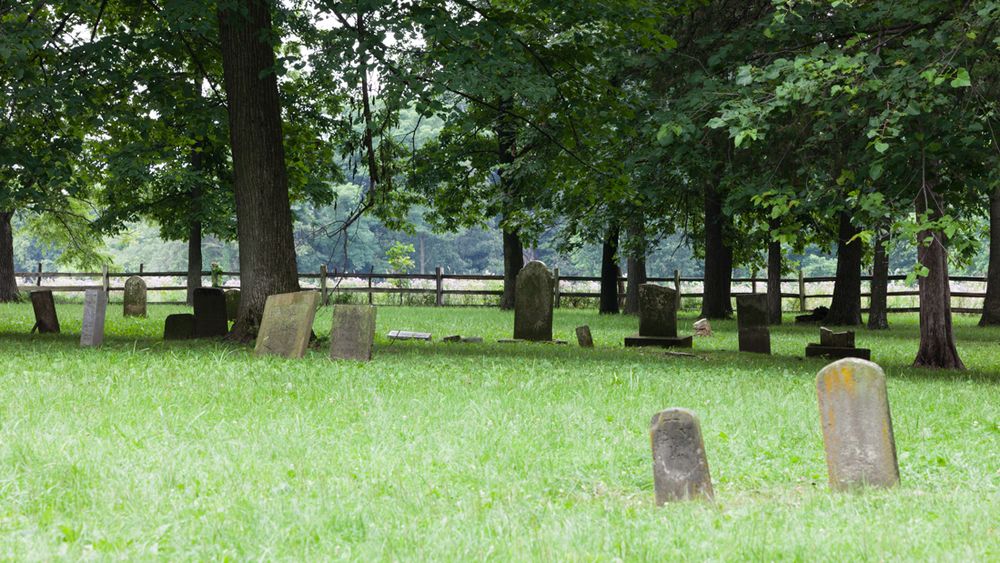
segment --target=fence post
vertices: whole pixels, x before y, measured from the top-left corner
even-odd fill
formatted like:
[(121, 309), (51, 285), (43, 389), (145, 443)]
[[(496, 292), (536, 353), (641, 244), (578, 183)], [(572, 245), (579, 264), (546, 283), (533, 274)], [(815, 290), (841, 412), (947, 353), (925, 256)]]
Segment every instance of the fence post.
[(676, 309), (679, 310), (682, 308), (681, 285), (681, 277), (679, 269), (675, 269), (674, 274), (674, 283), (676, 294)]
[(751, 276), (752, 293), (755, 294), (757, 293), (757, 275), (756, 277), (757, 272), (755, 271), (754, 270)]
[(435, 272), (436, 280), (436, 297), (435, 306), (439, 307), (443, 305), (444, 292), (443, 285), (443, 267), (437, 265)]
[(373, 286), (373, 281), (374, 266), (372, 266), (369, 273), (368, 278), (368, 301), (369, 305), (373, 305), (373, 294), (371, 290)]
[(41, 262), (39, 262), (37, 268), (38, 275), (36, 280), (36, 284), (37, 286), (41, 286), (42, 282), (42, 277), (41, 275), (43, 270), (43, 266)]
[(798, 273), (798, 286), (799, 292), (800, 312), (807, 312), (806, 303), (806, 293), (804, 275), (803, 271), (800, 269)]
[(139, 274), (142, 274), (144, 271), (144, 263), (140, 263), (139, 268)]
[(558, 267), (553, 268), (554, 280), (554, 304), (555, 308), (559, 308), (561, 300), (560, 277), (560, 271)]
[(109, 269), (106, 263), (102, 268), (102, 288), (106, 296), (110, 297), (110, 284)]
[(328, 304), (327, 271), (327, 267), (324, 263), (320, 267), (320, 282), (321, 298), (321, 302), (324, 306)]

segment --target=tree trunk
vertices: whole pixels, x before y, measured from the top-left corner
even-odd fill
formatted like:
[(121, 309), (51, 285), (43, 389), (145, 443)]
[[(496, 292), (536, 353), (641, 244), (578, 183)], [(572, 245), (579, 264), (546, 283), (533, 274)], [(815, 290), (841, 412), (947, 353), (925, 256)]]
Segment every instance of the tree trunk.
[(842, 210), (839, 221), (837, 268), (833, 297), (829, 312), (824, 322), (829, 325), (835, 325), (854, 326), (862, 324), (861, 307), (861, 273), (863, 253), (863, 248), (860, 239), (855, 238), (859, 231), (852, 223), (850, 213)]
[(618, 300), (618, 283), (619, 271), (617, 260), (620, 232), (618, 225), (611, 225), (602, 244), (602, 260), (600, 293), (599, 314), (616, 314), (620, 312)]
[(1000, 187), (998, 187), (991, 196), (990, 205), (990, 249), (987, 279), (986, 297), (984, 303), (982, 316), (980, 320), (979, 326), (1000, 325)]
[(722, 208), (722, 201), (714, 183), (708, 183), (706, 187), (704, 198), (705, 232), (704, 292), (701, 315), (703, 318), (718, 319), (727, 318), (732, 314), (731, 293), (733, 252), (725, 239), (725, 228), (727, 221)]
[(197, 220), (191, 223), (189, 232), (188, 243), (187, 280), (187, 301), (188, 305), (193, 305), (194, 290), (198, 288), (202, 287), (202, 269), (203, 265), (202, 246), (202, 222)]
[(889, 328), (887, 313), (888, 271), (889, 267), (886, 246), (888, 237), (882, 233), (876, 234), (873, 256), (873, 264), (870, 305), (867, 325), (870, 330), (885, 330)]
[[(514, 104), (512, 98), (506, 97), (498, 101), (499, 112), (496, 128), (499, 168), (498, 173), (500, 188), (506, 210), (514, 209), (517, 205), (518, 197), (517, 183), (510, 169), (516, 160), (516, 142), (517, 130), (508, 113)], [(503, 225), (504, 285), (500, 305), (502, 310), (512, 310), (515, 305), (516, 277), (524, 265), (524, 249), (516, 227), (506, 223), (507, 216), (505, 211)]]
[(2, 211), (0, 215), (0, 302), (16, 302), (20, 300), (15, 272), (12, 225), (13, 211)]
[(509, 232), (505, 230), (503, 234), (504, 269), (504, 277), (503, 292), (500, 305), (501, 309), (506, 310), (510, 310), (514, 308), (515, 304), (515, 297), (516, 279), (517, 275), (524, 266), (524, 256), (522, 243), (517, 232)]
[[(914, 366), (950, 369), (966, 369), (957, 352), (952, 325), (948, 265), (947, 241), (943, 233), (935, 230), (925, 230), (918, 233), (918, 260), (928, 273), (919, 279), (920, 313), (920, 344)], [(926, 212), (928, 221), (936, 221), (943, 216), (942, 203), (934, 191), (934, 186), (926, 180), (916, 201), (917, 220)], [(922, 242), (929, 239), (930, 243), (926, 245)]]
[(631, 224), (628, 231), (630, 241), (627, 262), (627, 285), (624, 308), (624, 314), (635, 315), (639, 314), (639, 286), (647, 282), (647, 274), (645, 256), (645, 247), (644, 226), (641, 219)]
[(274, 50), (270, 42), (273, 35), (269, 3), (265, 0), (239, 0), (218, 12), (225, 88), (227, 99), (234, 177), (239, 255), (241, 274), (241, 297), (239, 310), (231, 337), (240, 340), (248, 340), (256, 335), (267, 296), (298, 291), (299, 287), (284, 153), (280, 103), (276, 78)]
[[(768, 247), (767, 280), (768, 310), (769, 322), (773, 325), (780, 325), (782, 322), (782, 308), (781, 283), (783, 260), (781, 242), (778, 240), (770, 240)], [(771, 230), (776, 231), (779, 227), (777, 220), (771, 221)]]

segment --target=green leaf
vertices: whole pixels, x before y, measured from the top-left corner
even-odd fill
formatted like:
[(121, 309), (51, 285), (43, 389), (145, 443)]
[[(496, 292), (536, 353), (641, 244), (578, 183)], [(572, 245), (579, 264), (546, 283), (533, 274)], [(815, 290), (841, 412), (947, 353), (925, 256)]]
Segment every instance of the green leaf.
[(870, 166), (869, 171), (869, 175), (872, 180), (878, 180), (882, 176), (884, 169), (882, 163), (876, 162)]
[(958, 69), (956, 76), (950, 83), (953, 88), (971, 87), (971, 79), (969, 74), (967, 70), (963, 67)]
[(882, 141), (881, 141), (874, 143), (874, 149), (881, 154), (886, 152), (889, 148), (889, 144)]

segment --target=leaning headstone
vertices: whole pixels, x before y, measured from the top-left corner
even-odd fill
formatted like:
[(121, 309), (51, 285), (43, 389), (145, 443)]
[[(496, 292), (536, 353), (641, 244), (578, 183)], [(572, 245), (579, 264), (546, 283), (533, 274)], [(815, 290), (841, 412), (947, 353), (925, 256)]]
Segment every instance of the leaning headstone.
[(701, 337), (709, 337), (713, 336), (711, 325), (709, 319), (703, 318), (695, 322), (693, 326), (694, 332), (694, 336)]
[(36, 329), (40, 334), (47, 333), (60, 333), (60, 327), (55, 307), (52, 290), (37, 290), (31, 292), (30, 295), (36, 322), (31, 332), (34, 333)]
[(132, 276), (127, 279), (124, 285), (123, 317), (143, 317), (147, 316), (147, 286), (143, 279), (137, 276)]
[(541, 261), (530, 261), (516, 276), (515, 302), (514, 339), (530, 341), (550, 341), (553, 337), (552, 325), (553, 321), (554, 287), (555, 279), (551, 271)]
[(334, 305), (332, 309), (333, 316), (330, 340), (330, 358), (336, 360), (340, 359), (347, 360), (368, 361), (372, 359), (376, 319), (376, 307), (369, 305)]
[(195, 321), (195, 338), (208, 338), (225, 336), (228, 332), (228, 325), (225, 295), (223, 289), (213, 288), (196, 288), (193, 293), (193, 301)]
[(877, 364), (857, 359), (844, 359), (829, 365), (819, 372), (816, 383), (819, 408), (827, 462), (830, 487), (835, 490), (846, 490), (862, 486), (891, 487), (899, 483), (899, 472), (884, 372)]
[(771, 353), (767, 294), (752, 294), (736, 296), (739, 351), (746, 352), (767, 354)]
[(315, 291), (303, 291), (292, 293), (272, 295), (267, 298), (255, 348), (255, 355), (274, 355), (295, 359), (304, 357), (309, 345), (315, 315), (320, 299), (320, 293)]
[(195, 330), (196, 320), (194, 314), (173, 314), (168, 316), (165, 321), (164, 328), (164, 340), (183, 340), (195, 338)]
[(235, 289), (225, 290), (227, 321), (235, 321), (237, 317), (240, 303), (240, 290)]
[(576, 328), (576, 334), (579, 346), (585, 348), (593, 348), (594, 344), (590, 327), (585, 325)]
[(652, 419), (650, 433), (653, 457), (653, 468), (656, 503), (662, 505), (668, 502), (700, 498), (709, 499), (713, 497), (711, 478), (699, 422), (695, 414), (687, 409), (673, 408), (656, 414)]
[(102, 290), (97, 289), (93, 290), (86, 290), (85, 294), (80, 346), (85, 347), (98, 347), (102, 345), (105, 332), (105, 325), (107, 302), (107, 294)]
[(855, 333), (851, 331), (836, 332), (820, 327), (820, 344), (811, 343), (806, 346), (806, 357), (824, 357), (833, 359), (854, 358), (869, 360), (871, 355), (870, 349), (856, 348), (855, 343)]
[(692, 344), (692, 336), (677, 337), (677, 292), (673, 289), (653, 284), (644, 284), (639, 286), (639, 332), (637, 336), (625, 337), (625, 347), (637, 347), (652, 346), (690, 348)]

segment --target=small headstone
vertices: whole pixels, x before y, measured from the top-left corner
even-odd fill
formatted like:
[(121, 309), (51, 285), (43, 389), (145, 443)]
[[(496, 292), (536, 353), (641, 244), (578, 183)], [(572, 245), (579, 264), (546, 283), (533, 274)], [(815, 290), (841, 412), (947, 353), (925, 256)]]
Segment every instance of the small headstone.
[(367, 361), (371, 360), (373, 351), (376, 319), (376, 307), (369, 305), (333, 305), (333, 317), (330, 341), (330, 357), (335, 360), (340, 359), (348, 360)]
[(833, 359), (854, 358), (869, 360), (872, 352), (868, 349), (855, 347), (855, 333), (850, 331), (837, 333), (823, 327), (820, 327), (820, 344), (811, 343), (806, 346), (806, 357), (824, 357)]
[(709, 499), (713, 497), (711, 478), (699, 422), (695, 414), (687, 409), (673, 408), (656, 414), (652, 419), (650, 433), (653, 457), (653, 468), (656, 503), (662, 505), (668, 502), (686, 500), (698, 498)]
[(229, 329), (227, 317), (226, 302), (224, 291), (218, 288), (196, 288), (193, 293), (194, 316), (196, 320), (195, 327), (195, 338), (208, 338), (225, 336)]
[(85, 294), (80, 346), (85, 347), (98, 347), (102, 345), (104, 339), (107, 302), (107, 294), (101, 289), (95, 290), (86, 290)]
[(409, 340), (432, 341), (432, 333), (425, 333), (406, 331), (391, 331), (387, 334), (390, 340)]
[(555, 278), (551, 271), (541, 261), (530, 261), (516, 276), (514, 324), (514, 339), (533, 341), (550, 341), (553, 337), (552, 327), (553, 321), (554, 290)]
[(240, 290), (235, 289), (225, 290), (226, 310), (228, 321), (235, 321), (237, 317), (240, 303)]
[(864, 486), (891, 487), (899, 483), (899, 472), (884, 373), (877, 364), (857, 359), (844, 359), (829, 365), (819, 372), (816, 385), (830, 484), (833, 490), (845, 490)]
[(649, 346), (691, 348), (692, 344), (692, 337), (677, 337), (677, 292), (673, 289), (653, 284), (644, 284), (639, 286), (639, 335), (625, 338), (625, 347), (642, 347)]
[(854, 331), (835, 332), (827, 328), (821, 326), (820, 331), (820, 345), (825, 346), (840, 347), (844, 348), (855, 347), (855, 335)]
[(768, 304), (766, 294), (752, 294), (736, 296), (739, 351), (744, 352), (770, 354), (771, 350), (770, 342)]
[(31, 333), (37, 330), (40, 334), (49, 333), (60, 333), (60, 327), (55, 307), (52, 290), (37, 290), (31, 292), (30, 296), (36, 321)]
[(165, 321), (164, 328), (164, 340), (183, 340), (195, 338), (195, 326), (196, 322), (194, 314), (173, 314), (168, 316)]
[(315, 291), (302, 291), (268, 296), (256, 342), (255, 355), (274, 355), (295, 359), (304, 357), (309, 345), (315, 315), (320, 299), (320, 293)]
[(576, 328), (576, 334), (579, 346), (585, 348), (593, 348), (594, 344), (591, 332), (590, 327), (585, 325)]
[(124, 295), (123, 316), (128, 317), (143, 317), (147, 316), (147, 286), (144, 280), (137, 276), (132, 276), (127, 279), (124, 285)]
[(709, 337), (713, 336), (713, 334), (710, 322), (708, 319), (700, 319), (693, 324), (694, 331), (694, 336), (703, 337)]
[(460, 335), (450, 335), (443, 338), (442, 337), (442, 342), (449, 343), (457, 343), (462, 341), (462, 336)]

